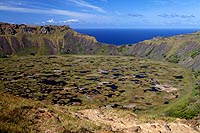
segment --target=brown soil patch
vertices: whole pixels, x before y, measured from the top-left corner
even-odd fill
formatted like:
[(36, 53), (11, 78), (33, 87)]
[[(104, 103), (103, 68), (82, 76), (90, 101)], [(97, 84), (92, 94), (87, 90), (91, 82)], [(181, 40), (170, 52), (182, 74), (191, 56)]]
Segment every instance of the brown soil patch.
[(122, 117), (119, 113), (114, 112), (111, 110), (90, 109), (89, 109), (85, 110), (82, 110), (75, 113), (75, 116), (80, 118), (81, 119), (86, 119), (86, 120), (95, 122), (97, 125), (100, 124), (104, 124), (110, 127), (112, 131), (117, 131), (127, 133), (132, 132), (151, 133), (172, 133), (170, 132), (177, 133), (197, 133), (200, 131), (200, 127), (195, 127), (189, 124), (183, 123), (182, 120), (178, 120), (174, 122), (168, 123), (164, 121), (160, 120), (157, 120), (153, 122), (149, 123), (143, 123), (139, 122), (136, 115), (132, 114), (126, 114), (128, 115)]

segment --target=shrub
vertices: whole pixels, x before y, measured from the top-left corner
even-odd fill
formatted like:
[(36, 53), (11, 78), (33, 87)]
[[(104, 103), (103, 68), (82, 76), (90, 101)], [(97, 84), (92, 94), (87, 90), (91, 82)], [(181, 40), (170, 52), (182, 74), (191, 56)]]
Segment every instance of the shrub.
[(197, 56), (200, 55), (200, 49), (196, 49), (198, 50), (195, 50), (191, 52), (191, 56), (193, 59)]
[(171, 55), (168, 59), (167, 57), (167, 61), (174, 63), (179, 63), (180, 59), (180, 58), (177, 54), (173, 54), (175, 55)]

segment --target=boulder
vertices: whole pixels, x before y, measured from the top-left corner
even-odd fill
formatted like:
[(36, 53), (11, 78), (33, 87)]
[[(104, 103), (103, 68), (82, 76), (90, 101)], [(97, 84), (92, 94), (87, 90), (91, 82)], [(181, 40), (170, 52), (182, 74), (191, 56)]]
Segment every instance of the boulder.
[(31, 93), (31, 90), (29, 89), (24, 90), (27, 92), (25, 93)]
[(42, 34), (49, 34), (53, 33), (53, 28), (49, 26), (43, 27), (42, 25), (40, 32)]
[(135, 109), (136, 107), (136, 105), (134, 104), (127, 104), (122, 106), (124, 107), (122, 108), (127, 109)]
[(15, 35), (17, 33), (13, 28), (9, 28), (7, 32), (9, 33), (7, 34)]
[(99, 70), (99, 73), (103, 74), (107, 74), (105, 75), (109, 74), (109, 71), (105, 70)]
[(22, 27), (22, 32), (25, 33), (34, 33), (36, 30), (36, 28), (30, 27), (24, 27), (23, 29)]

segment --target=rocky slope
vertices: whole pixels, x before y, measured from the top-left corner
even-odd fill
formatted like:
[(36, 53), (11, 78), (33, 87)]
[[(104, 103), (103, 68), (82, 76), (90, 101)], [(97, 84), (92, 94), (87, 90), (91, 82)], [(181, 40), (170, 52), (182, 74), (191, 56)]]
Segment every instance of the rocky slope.
[(177, 119), (176, 120), (172, 122), (168, 122), (161, 120), (154, 120), (147, 122), (141, 122), (141, 117), (139, 120), (137, 115), (132, 113), (128, 113), (123, 116), (124, 117), (120, 116), (120, 112), (119, 110), (116, 114), (116, 110), (110, 109), (88, 109), (86, 110), (81, 110), (75, 113), (75, 115), (84, 120), (84, 119), (96, 122), (96, 124), (104, 124), (109, 125), (112, 132), (132, 133), (169, 133), (181, 133), (179, 132), (186, 133), (198, 133), (199, 129), (199, 128), (198, 124), (193, 124), (196, 122), (192, 121), (190, 122), (185, 120)]
[(67, 26), (30, 26), (22, 24), (21, 25), (4, 23), (0, 23), (0, 56), (3, 57), (7, 55), (41, 55), (64, 54), (98, 54), (121, 55), (127, 55), (143, 57), (160, 60), (164, 60), (175, 63), (178, 63), (188, 68), (196, 71), (200, 69), (200, 31), (192, 34), (174, 36), (166, 38), (158, 37), (138, 43), (134, 45), (127, 45), (119, 46), (103, 44), (99, 42), (93, 37), (86, 35), (81, 34), (76, 32)]
[(21, 24), (22, 25), (4, 23), (0, 23), (0, 56), (11, 55), (39, 55), (62, 54), (68, 54), (66, 53), (75, 54), (118, 54), (114, 51), (116, 51), (116, 47), (112, 45), (108, 45), (97, 42), (95, 38), (90, 36), (80, 34), (71, 29), (70, 27), (66, 26), (32, 26)]
[(153, 38), (152, 40), (148, 40), (141, 42), (140, 42), (135, 45), (127, 45), (123, 46), (126, 50), (123, 54), (137, 56), (151, 58), (151, 59), (164, 60), (175, 63), (178, 63), (190, 69), (197, 70), (199, 70), (200, 68), (200, 32), (195, 32), (197, 33), (174, 36), (166, 38), (160, 37)]
[(154, 120), (148, 117), (142, 118), (130, 111), (125, 111), (114, 109), (81, 109), (74, 111), (74, 107), (66, 106), (59, 106), (47, 105), (43, 103), (29, 99), (25, 99), (7, 94), (0, 93), (1, 112), (0, 113), (1, 117), (0, 118), (0, 132), (24, 132), (41, 133), (45, 132), (52, 133), (105, 133), (114, 133), (112, 132), (121, 133), (199, 133), (200, 127), (199, 123), (193, 120), (189, 121), (178, 119), (171, 121), (166, 121), (159, 119)]

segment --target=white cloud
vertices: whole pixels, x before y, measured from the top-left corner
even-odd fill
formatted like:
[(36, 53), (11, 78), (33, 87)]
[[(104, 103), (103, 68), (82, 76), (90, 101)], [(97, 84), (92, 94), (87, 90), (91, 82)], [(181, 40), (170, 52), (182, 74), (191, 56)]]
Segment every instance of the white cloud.
[(66, 10), (50, 9), (45, 9), (29, 8), (20, 7), (10, 6), (4, 5), (0, 5), (0, 10), (5, 11), (21, 12), (22, 13), (30, 13), (45, 14), (50, 14), (61, 15), (73, 17), (85, 19), (88, 19), (96, 17), (96, 15), (94, 15), (87, 13), (75, 12)]
[(54, 23), (56, 22), (52, 19), (50, 19), (45, 22), (49, 23)]
[(72, 19), (66, 20), (62, 22), (61, 21), (51, 20), (51, 18), (48, 20), (41, 22), (44, 24), (48, 24), (52, 23), (56, 24), (63, 23), (75, 23), (82, 22), (80, 23), (85, 24), (92, 23), (90, 24), (102, 23), (102, 20), (104, 20), (103, 23), (107, 23), (107, 21), (111, 21), (111, 17), (104, 14), (103, 15), (90, 13), (74, 11), (60, 9), (52, 8), (49, 7), (49, 8), (36, 7), (24, 6), (12, 4), (2, 4), (0, 1), (0, 11), (5, 11), (17, 13), (24, 13), (35, 14), (39, 14), (46, 15), (44, 14), (53, 15), (59, 15), (64, 18), (75, 18), (74, 20)]
[(84, 7), (92, 9), (102, 13), (106, 13), (106, 11), (100, 7), (93, 5), (83, 0), (67, 0), (71, 2), (72, 2), (81, 7)]
[(79, 22), (78, 19), (68, 19), (70, 20), (59, 21), (62, 23), (78, 23)]
[(62, 23), (67, 24), (73, 23), (77, 23), (80, 21), (77, 19), (71, 19), (60, 21), (55, 21), (54, 19), (50, 19), (44, 22), (41, 23), (46, 24), (52, 23), (57, 24), (64, 24)]

